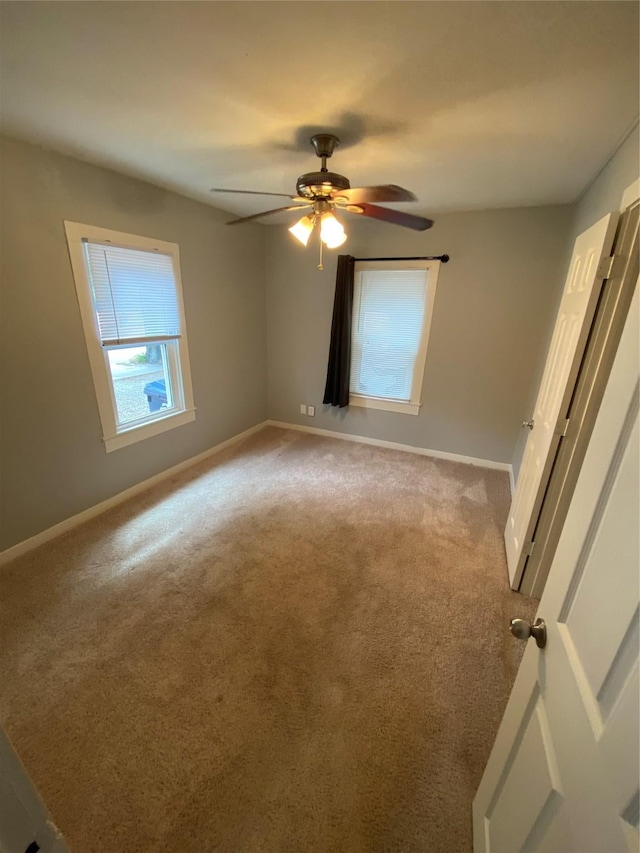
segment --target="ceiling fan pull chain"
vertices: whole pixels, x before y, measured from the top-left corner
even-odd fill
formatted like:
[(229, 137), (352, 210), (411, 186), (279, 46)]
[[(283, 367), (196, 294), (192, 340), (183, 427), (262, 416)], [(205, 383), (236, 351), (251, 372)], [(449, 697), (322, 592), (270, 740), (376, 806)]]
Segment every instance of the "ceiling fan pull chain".
[[(319, 243), (319, 263), (317, 268), (322, 271), (324, 269), (323, 266), (323, 243), (320, 235)], [(318, 230), (319, 236), (320, 234), (320, 229), (318, 229)]]

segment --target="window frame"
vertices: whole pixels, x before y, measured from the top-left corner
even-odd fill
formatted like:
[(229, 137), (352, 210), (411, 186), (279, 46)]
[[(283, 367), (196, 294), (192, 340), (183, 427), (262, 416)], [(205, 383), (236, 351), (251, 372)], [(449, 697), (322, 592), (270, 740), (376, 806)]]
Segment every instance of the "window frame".
[[(180, 270), (179, 247), (174, 243), (65, 220), (64, 224), (75, 286), (102, 428), (102, 439), (107, 453), (194, 421), (195, 413)], [(121, 248), (164, 253), (171, 256), (182, 333), (178, 338), (149, 340), (149, 344), (167, 344), (167, 358), (175, 407), (163, 414), (161, 409), (154, 419), (142, 419), (118, 426), (117, 411), (108, 353), (112, 349), (118, 349), (118, 345), (106, 347), (102, 345), (83, 241), (110, 243)], [(176, 398), (180, 400), (182, 406), (175, 408)]]
[(353, 327), (358, 321), (359, 314), (356, 309), (358, 289), (361, 285), (361, 273), (371, 270), (426, 270), (427, 274), (425, 305), (418, 349), (416, 353), (410, 399), (406, 401), (355, 393), (350, 391), (349, 404), (361, 407), (405, 414), (416, 415), (420, 413), (423, 382), (439, 271), (441, 262), (437, 260), (412, 260), (368, 261), (356, 261), (354, 268), (354, 297), (351, 335), (353, 341)]

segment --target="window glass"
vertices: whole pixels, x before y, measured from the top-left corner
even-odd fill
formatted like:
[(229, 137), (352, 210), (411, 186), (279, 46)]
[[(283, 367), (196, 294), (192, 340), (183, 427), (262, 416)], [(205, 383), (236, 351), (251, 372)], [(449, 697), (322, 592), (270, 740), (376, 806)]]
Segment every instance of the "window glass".
[(136, 347), (116, 347), (108, 349), (108, 358), (117, 413), (118, 424), (123, 425), (166, 413), (173, 408), (170, 375), (167, 356), (167, 344), (162, 343)]

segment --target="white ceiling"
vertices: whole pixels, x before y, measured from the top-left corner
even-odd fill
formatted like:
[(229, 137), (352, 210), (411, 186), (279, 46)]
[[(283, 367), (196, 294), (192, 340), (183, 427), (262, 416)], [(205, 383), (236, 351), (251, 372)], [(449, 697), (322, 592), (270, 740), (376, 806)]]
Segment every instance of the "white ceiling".
[(210, 195), (211, 186), (295, 193), (295, 177), (320, 165), (307, 141), (312, 130), (332, 130), (343, 140), (329, 167), (349, 177), (353, 186), (395, 182), (416, 192), (419, 202), (402, 208), (425, 214), (446, 210), (561, 203), (575, 200), (638, 117), (638, 4), (634, 2), (456, 2), (154, 2), (2, 2), (1, 114), (4, 132), (134, 175), (243, 215), (279, 206), (281, 200), (258, 196)]

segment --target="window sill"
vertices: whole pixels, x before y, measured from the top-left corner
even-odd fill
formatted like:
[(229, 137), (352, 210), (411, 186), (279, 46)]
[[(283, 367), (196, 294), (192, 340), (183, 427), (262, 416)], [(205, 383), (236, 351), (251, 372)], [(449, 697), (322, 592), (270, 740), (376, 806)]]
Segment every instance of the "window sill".
[(169, 430), (186, 424), (195, 420), (195, 409), (190, 409), (182, 412), (171, 414), (144, 425), (125, 429), (115, 435), (103, 438), (106, 452), (108, 453)]
[(412, 415), (418, 415), (422, 404), (372, 397), (367, 397), (359, 395), (350, 395), (348, 404), (362, 407)]

